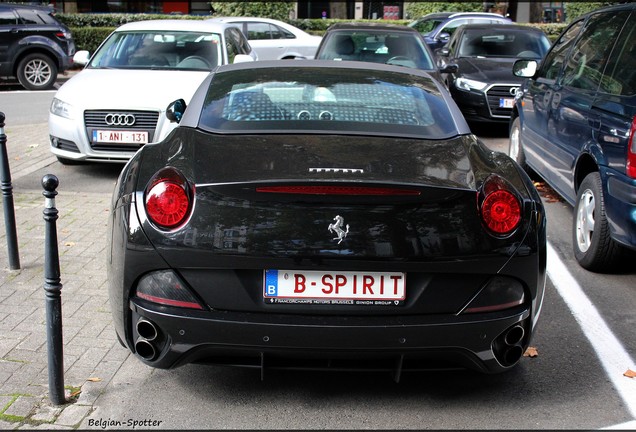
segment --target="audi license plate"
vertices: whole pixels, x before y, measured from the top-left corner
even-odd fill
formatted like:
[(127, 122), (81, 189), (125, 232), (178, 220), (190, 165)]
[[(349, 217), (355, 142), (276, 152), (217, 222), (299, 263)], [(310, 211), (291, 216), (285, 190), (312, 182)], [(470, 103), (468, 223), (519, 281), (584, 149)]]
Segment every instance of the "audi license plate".
[(403, 304), (405, 299), (405, 274), (400, 272), (331, 272), (309, 271), (275, 270), (266, 270), (264, 276), (264, 302), (270, 303), (311, 304), (336, 305), (361, 305), (398, 306)]
[(148, 131), (127, 131), (119, 130), (121, 131), (109, 130), (93, 130), (93, 142), (109, 143), (132, 144), (148, 144)]
[(499, 105), (500, 108), (508, 108), (512, 109), (514, 105), (514, 98), (500, 98)]

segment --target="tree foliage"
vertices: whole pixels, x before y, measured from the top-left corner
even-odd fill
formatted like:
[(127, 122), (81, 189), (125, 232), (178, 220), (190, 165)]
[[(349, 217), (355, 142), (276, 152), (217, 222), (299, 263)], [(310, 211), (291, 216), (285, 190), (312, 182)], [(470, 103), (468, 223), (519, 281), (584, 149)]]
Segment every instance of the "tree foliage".
[(430, 13), (439, 12), (484, 12), (483, 2), (468, 2), (455, 0), (451, 0), (447, 2), (411, 2), (405, 3), (405, 10), (406, 18), (413, 19), (421, 17)]
[(569, 22), (573, 21), (576, 18), (584, 14), (606, 6), (613, 5), (620, 2), (565, 2), (564, 5), (566, 17), (566, 21)]
[(268, 18), (284, 21), (288, 21), (290, 17), (290, 13), (294, 6), (294, 2), (286, 1), (260, 2), (226, 1), (228, 2), (211, 2), (214, 16), (250, 16)]

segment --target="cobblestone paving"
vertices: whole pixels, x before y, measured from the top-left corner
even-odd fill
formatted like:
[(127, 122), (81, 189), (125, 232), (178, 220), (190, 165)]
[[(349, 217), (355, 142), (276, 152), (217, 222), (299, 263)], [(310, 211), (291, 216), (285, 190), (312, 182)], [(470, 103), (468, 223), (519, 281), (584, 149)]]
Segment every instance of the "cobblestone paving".
[[(67, 404), (60, 406), (53, 406), (49, 400), (48, 367), (44, 280), (44, 198), (41, 190), (14, 190), (14, 204), (20, 261), (20, 270), (9, 270), (6, 234), (3, 218), (0, 227), (0, 380), (0, 429), (76, 429), (93, 410), (93, 403), (128, 356), (128, 351), (119, 346), (113, 329), (107, 295), (105, 263), (106, 233), (110, 194), (100, 193), (59, 193), (55, 200), (59, 215), (57, 227), (62, 294), (64, 380)], [(5, 126), (8, 156), (13, 180), (34, 172), (56, 161), (48, 150), (47, 124), (24, 126)]]

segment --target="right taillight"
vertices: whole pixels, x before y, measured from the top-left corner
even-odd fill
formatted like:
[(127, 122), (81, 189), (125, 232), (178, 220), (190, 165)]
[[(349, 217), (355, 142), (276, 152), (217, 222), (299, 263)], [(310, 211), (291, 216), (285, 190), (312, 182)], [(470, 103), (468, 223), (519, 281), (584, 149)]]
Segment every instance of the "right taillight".
[(500, 177), (496, 176), (491, 176), (485, 182), (482, 189), (482, 196), (480, 208), (481, 217), (484, 224), (489, 231), (496, 236), (505, 236), (510, 234), (517, 229), (521, 222), (521, 203), (518, 197), (513, 191), (512, 187)]
[(626, 175), (632, 178), (636, 178), (636, 117), (634, 117), (631, 127), (628, 144), (626, 170)]

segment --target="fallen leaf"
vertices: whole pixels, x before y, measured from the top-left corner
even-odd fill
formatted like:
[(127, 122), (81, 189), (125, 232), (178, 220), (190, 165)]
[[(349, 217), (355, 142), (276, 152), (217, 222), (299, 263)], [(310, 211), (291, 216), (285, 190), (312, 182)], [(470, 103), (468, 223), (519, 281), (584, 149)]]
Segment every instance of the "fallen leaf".
[(529, 346), (526, 350), (524, 354), (524, 357), (529, 357), (533, 358), (538, 356), (538, 351), (536, 347)]
[(623, 375), (629, 378), (636, 378), (636, 372), (630, 369), (628, 369)]
[(553, 189), (543, 182), (539, 181), (534, 181), (533, 183), (535, 187), (542, 197), (546, 199), (547, 202), (558, 202), (563, 200)]
[(87, 379), (87, 381), (94, 382), (101, 382), (102, 380), (101, 378), (95, 377), (91, 377)]
[(65, 246), (70, 246), (68, 247), (73, 246), (75, 245), (75, 242), (65, 242)]
[(81, 389), (79, 390), (77, 390), (71, 393), (70, 396), (71, 398), (76, 396), (80, 394), (81, 393)]

